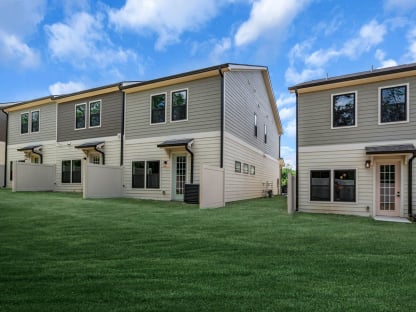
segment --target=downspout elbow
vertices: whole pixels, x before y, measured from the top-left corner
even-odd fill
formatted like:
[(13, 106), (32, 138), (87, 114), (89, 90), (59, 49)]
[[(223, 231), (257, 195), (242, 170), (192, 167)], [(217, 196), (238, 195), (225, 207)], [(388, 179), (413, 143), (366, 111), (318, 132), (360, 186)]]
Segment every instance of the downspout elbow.
[(95, 145), (94, 150), (102, 155), (102, 164), (105, 165), (105, 153), (101, 150), (97, 148), (97, 145), (96, 147)]

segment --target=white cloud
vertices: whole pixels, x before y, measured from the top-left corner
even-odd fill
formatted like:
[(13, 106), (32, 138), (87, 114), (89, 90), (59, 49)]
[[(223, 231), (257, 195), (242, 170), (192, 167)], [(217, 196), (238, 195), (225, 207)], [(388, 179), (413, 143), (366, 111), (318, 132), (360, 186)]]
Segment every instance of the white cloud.
[(293, 117), (296, 113), (296, 108), (294, 107), (285, 107), (280, 110), (279, 111), (279, 115), (281, 120), (284, 121), (288, 119), (293, 118)]
[(101, 15), (93, 16), (85, 12), (81, 12), (72, 16), (67, 23), (57, 23), (45, 26), (49, 39), (48, 44), (53, 56), (57, 59), (70, 62), (74, 65), (80, 67), (91, 66), (92, 62), (95, 66), (106, 67), (112, 64), (126, 63), (130, 60), (135, 60), (137, 57), (136, 53), (131, 50), (125, 50), (115, 47), (105, 32), (105, 28), (103, 24), (103, 18)]
[(395, 60), (391, 59), (385, 59), (385, 53), (383, 50), (379, 49), (377, 49), (375, 54), (375, 58), (381, 63), (381, 66), (378, 68), (384, 68), (388, 67), (397, 66), (398, 64)]
[(296, 137), (296, 119), (293, 119), (288, 122), (288, 123), (284, 125), (284, 129), (285, 135), (286, 133), (288, 137)]
[(7, 35), (0, 32), (0, 62), (6, 64), (12, 61), (13, 63), (16, 62), (18, 63), (20, 67), (26, 68), (30, 68), (37, 67), (40, 63), (40, 58), (39, 53), (35, 50), (29, 47), (26, 43), (22, 42), (19, 38), (13, 35)]
[(296, 150), (293, 148), (289, 146), (281, 146), (281, 156), (284, 160), (285, 164), (285, 168), (286, 167), (296, 168)]
[(308, 81), (313, 79), (322, 78), (324, 77), (324, 70), (321, 68), (311, 69), (313, 68), (305, 68), (301, 71), (297, 71), (294, 67), (290, 67), (286, 70), (285, 75), (285, 79), (287, 83), (294, 84), (303, 82)]
[(284, 108), (282, 107), (292, 106), (296, 104), (296, 98), (294, 94), (286, 93), (280, 93), (279, 96), (276, 101), (276, 104), (279, 109)]
[(186, 31), (193, 31), (198, 29), (217, 14), (219, 6), (225, 1), (205, 0), (194, 1), (184, 0), (127, 0), (125, 5), (121, 9), (117, 10), (111, 9), (109, 13), (110, 22), (118, 28), (125, 28), (133, 30), (140, 34), (150, 31), (157, 34), (156, 48), (160, 50), (167, 45), (178, 42), (182, 33)]
[(416, 2), (413, 0), (386, 0), (384, 5), (385, 9), (390, 10), (394, 10), (407, 11), (416, 8)]
[(407, 39), (409, 43), (405, 57), (408, 62), (416, 62), (416, 27), (415, 27), (411, 29), (407, 35)]
[(49, 86), (49, 91), (51, 95), (61, 95), (80, 91), (86, 89), (86, 86), (81, 82), (76, 82), (70, 81), (65, 83), (63, 82), (57, 82)]
[(215, 44), (213, 49), (211, 53), (210, 54), (210, 58), (213, 63), (222, 63), (225, 57), (226, 52), (230, 50), (231, 48), (231, 39), (229, 38), (222, 38), (220, 41)]
[(303, 9), (309, 1), (307, 0), (288, 0), (284, 1), (266, 0), (258, 0), (253, 2), (253, 4), (249, 19), (240, 26), (235, 35), (234, 39), (236, 46), (241, 46), (257, 40), (261, 35), (268, 34), (271, 32), (276, 33), (284, 32), (285, 29), (302, 9)]

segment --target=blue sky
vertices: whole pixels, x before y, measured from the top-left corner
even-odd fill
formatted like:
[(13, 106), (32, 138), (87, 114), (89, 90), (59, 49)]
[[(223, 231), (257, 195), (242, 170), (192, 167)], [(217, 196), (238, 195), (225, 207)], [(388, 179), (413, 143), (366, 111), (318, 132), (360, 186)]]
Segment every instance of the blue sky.
[(282, 154), (288, 164), (295, 166), (295, 99), (287, 90), (288, 86), (308, 80), (332, 76), (401, 64), (416, 62), (416, 0), (410, 0), (235, 0), (108, 0), (98, 1), (80, 0), (0, 0), (0, 102), (21, 101), (53, 94), (61, 94), (126, 80), (145, 80), (228, 62), (268, 66), (277, 103), (285, 133), (282, 139)]

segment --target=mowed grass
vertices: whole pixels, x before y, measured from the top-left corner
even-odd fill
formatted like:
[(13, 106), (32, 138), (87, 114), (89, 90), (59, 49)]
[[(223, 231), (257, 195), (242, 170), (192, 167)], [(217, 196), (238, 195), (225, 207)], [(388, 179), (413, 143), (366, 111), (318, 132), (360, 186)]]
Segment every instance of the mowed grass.
[(0, 190), (0, 311), (414, 311), (416, 287), (416, 228), (414, 224), (404, 224), (377, 222), (369, 218), (328, 215), (298, 214), (289, 217), (286, 212), (286, 199), (280, 197), (251, 200), (228, 204), (224, 209), (200, 210), (196, 206), (179, 203), (126, 199), (82, 200), (80, 194), (44, 193), (13, 193), (8, 190)]

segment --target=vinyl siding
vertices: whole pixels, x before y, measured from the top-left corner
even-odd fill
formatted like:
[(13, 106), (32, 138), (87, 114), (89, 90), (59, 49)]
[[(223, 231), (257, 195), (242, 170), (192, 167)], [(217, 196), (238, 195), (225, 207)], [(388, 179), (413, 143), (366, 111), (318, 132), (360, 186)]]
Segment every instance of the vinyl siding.
[[(9, 113), (8, 142), (9, 145), (13, 145), (23, 143), (27, 143), (31, 144), (37, 142), (51, 140), (56, 140), (56, 104), (47, 104), (34, 108), (11, 112)], [(35, 111), (39, 109), (39, 132), (25, 134), (21, 134), (20, 129), (20, 119), (21, 113)], [(29, 131), (30, 129), (30, 123), (29, 125)]]
[[(126, 140), (125, 145), (124, 178), (124, 195), (127, 197), (132, 197), (145, 199), (172, 200), (172, 153), (180, 152), (187, 155), (187, 183), (190, 183), (190, 155), (186, 152), (184, 148), (173, 150), (158, 148), (157, 145), (165, 141), (182, 138), (182, 136), (165, 136), (151, 138), (130, 140)], [(188, 138), (194, 138), (194, 142), (191, 147), (194, 154), (194, 184), (198, 184), (200, 177), (200, 166), (203, 164), (219, 167), (220, 163), (220, 134), (218, 130), (214, 132), (198, 133), (193, 133), (186, 136)], [(144, 189), (132, 188), (132, 161), (150, 161), (152, 160), (160, 160), (161, 166), (160, 189)], [(167, 161), (167, 166), (162, 165), (164, 161)]]
[[(121, 92), (112, 92), (114, 93), (104, 94), (100, 96), (88, 98), (71, 102), (58, 104), (58, 122), (57, 141), (60, 142), (77, 140), (90, 139), (101, 137), (106, 137), (115, 136), (121, 132), (123, 93)], [(96, 128), (90, 128), (75, 130), (75, 108), (76, 104), (87, 103), (87, 112), (88, 112), (88, 103), (97, 100), (101, 100), (101, 126)], [(87, 114), (86, 118), (87, 118), (86, 124), (88, 127), (88, 121), (89, 115)]]
[[(130, 94), (126, 94), (126, 139), (147, 138), (158, 136), (164, 136), (180, 134), (188, 134), (196, 132), (218, 131), (220, 129), (221, 117), (221, 82), (220, 77), (213, 77), (175, 85)], [(171, 91), (177, 90), (188, 89), (188, 121), (171, 122)], [(162, 124), (150, 124), (150, 105), (151, 95), (166, 93), (166, 123)]]
[[(249, 146), (234, 136), (226, 133), (225, 138), (225, 147), (224, 151), (225, 157), (224, 161), (225, 177), (225, 201), (227, 202), (246, 199), (259, 197), (263, 196), (264, 183), (269, 181), (273, 183), (273, 194), (277, 194), (277, 181), (279, 178), (279, 164), (277, 160), (273, 160), (268, 157), (266, 157), (262, 151)], [(235, 161), (240, 161), (243, 170), (243, 163), (255, 166), (255, 175), (240, 173), (235, 173)]]
[[(398, 79), (363, 85), (304, 94), (299, 94), (298, 102), (299, 108), (299, 120), (298, 124), (299, 130), (299, 146), (312, 146), (326, 144), (338, 144), (341, 139), (344, 144), (353, 143), (390, 140), (401, 139), (411, 139), (416, 137), (416, 128), (414, 124), (416, 121), (416, 109), (414, 105), (416, 101), (416, 77), (405, 79)], [(391, 124), (378, 125), (379, 93), (379, 87), (383, 87), (405, 83), (409, 83), (409, 123)], [(346, 128), (331, 129), (331, 94), (347, 92), (351, 92), (357, 90), (357, 114), (356, 118), (358, 127)]]
[[(366, 154), (364, 148), (364, 144), (347, 144), (338, 146), (331, 145), (317, 146), (313, 148), (303, 147), (299, 148), (299, 163), (298, 167), (299, 187), (299, 210), (306, 212), (333, 213), (353, 215), (368, 216), (374, 215), (375, 203), (375, 198), (373, 195), (375, 191), (376, 176), (375, 174), (376, 166), (374, 165), (369, 169), (365, 169), (365, 161), (370, 158)], [(356, 169), (356, 203), (310, 201), (310, 170), (336, 170), (338, 169), (342, 170), (349, 169)], [(408, 167), (402, 159), (401, 174), (402, 179), (401, 190), (401, 197), (402, 203), (401, 216), (407, 216), (407, 198), (408, 194), (407, 189), (407, 173)], [(378, 142), (369, 142), (368, 145), (376, 145)], [(333, 193), (333, 186), (331, 185), (331, 193)], [(416, 178), (416, 173), (413, 173), (414, 179)], [(331, 178), (331, 184), (333, 183), (333, 175)], [(416, 140), (409, 143), (415, 144)]]
[[(277, 159), (279, 148), (279, 141), (277, 129), (263, 77), (260, 71), (231, 71), (224, 74), (225, 83), (224, 89), (225, 97), (225, 130), (238, 138)], [(257, 137), (254, 136), (254, 112), (257, 116)], [(264, 143), (264, 124), (267, 124), (267, 144)]]
[(0, 165), (4, 165), (5, 163), (5, 144), (6, 146), (5, 142), (0, 142)]
[(1, 106), (0, 109), (0, 142), (5, 142), (6, 140), (6, 114), (1, 110)]
[[(69, 192), (82, 192), (82, 183), (62, 183), (61, 180), (62, 160), (71, 160), (82, 159), (86, 156), (82, 150), (74, 147), (76, 146), (91, 141), (88, 139), (86, 140), (81, 140), (73, 141), (69, 144), (65, 143), (58, 143), (56, 147), (56, 191)], [(107, 137), (99, 138), (100, 141), (104, 141), (105, 144), (103, 149), (105, 153), (105, 165), (114, 166), (120, 166), (120, 141), (116, 135), (116, 137), (112, 137)]]

